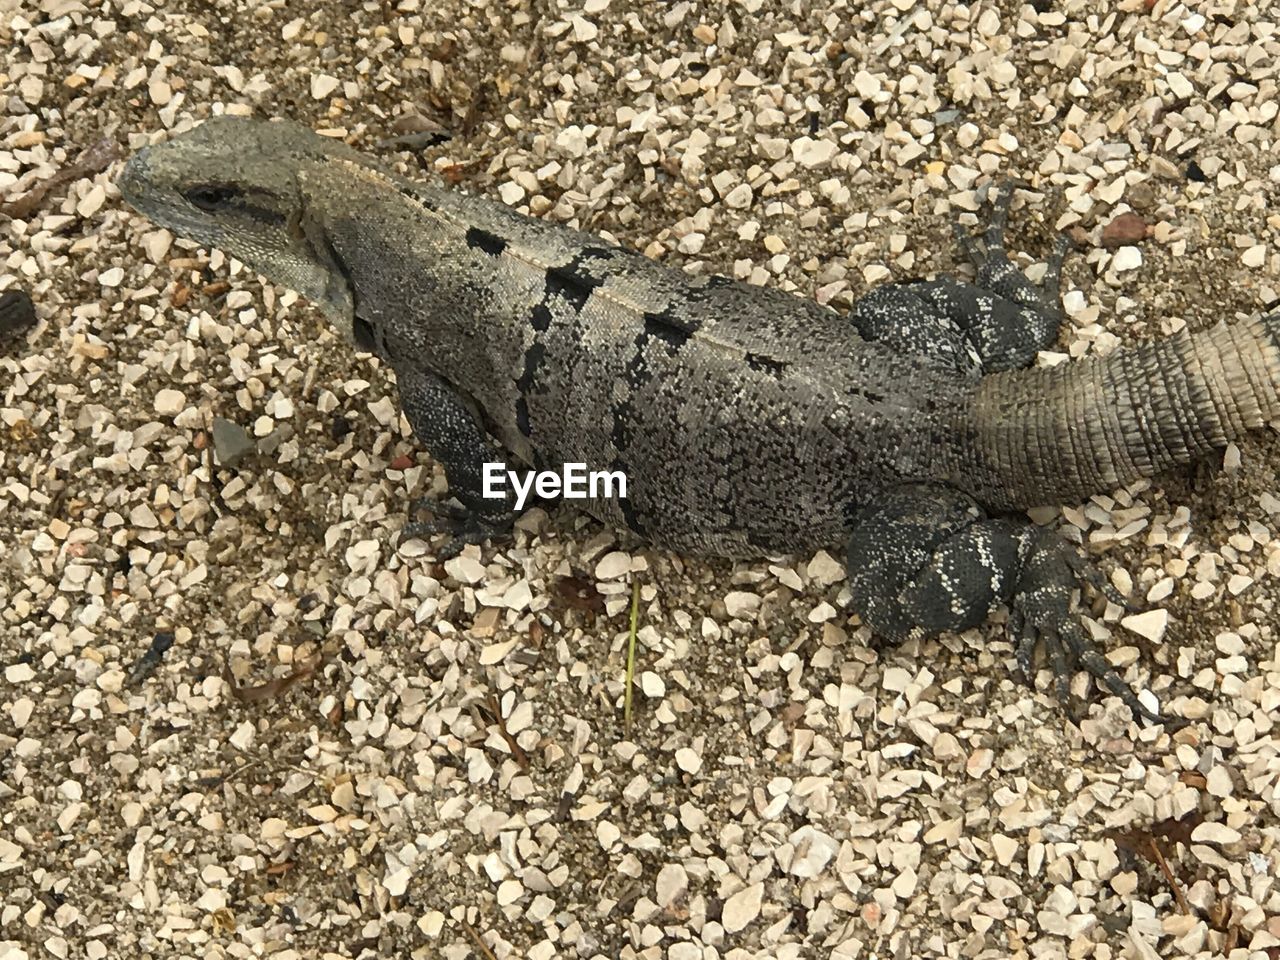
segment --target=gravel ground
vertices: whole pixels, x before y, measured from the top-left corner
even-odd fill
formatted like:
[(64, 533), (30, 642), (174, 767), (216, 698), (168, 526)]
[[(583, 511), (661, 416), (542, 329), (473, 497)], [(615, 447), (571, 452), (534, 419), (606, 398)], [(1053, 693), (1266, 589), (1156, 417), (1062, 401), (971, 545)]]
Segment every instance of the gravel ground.
[[(461, 0), (343, 3), (0, 0), (0, 199), (1, 288), (30, 292), (39, 320), (0, 355), (0, 957), (589, 958), (1280, 957), (1280, 758), (1273, 727), (1280, 696), (1280, 436), (1268, 431), (1199, 470), (1049, 512), (1147, 612), (1093, 607), (1095, 632), (1128, 678), (1192, 724), (1175, 734), (1134, 724), (1121, 703), (1098, 696), (1079, 727), (1055, 703), (1046, 670), (1027, 688), (1000, 627), (885, 649), (844, 614), (844, 568), (828, 554), (738, 565), (653, 551), (566, 510), (526, 516), (514, 544), (437, 563), (423, 543), (394, 546), (408, 496), (444, 483), (397, 413), (389, 371), (337, 342), (312, 307), (216, 252), (194, 249), (128, 211), (112, 184), (120, 154), (219, 111), (296, 118), (430, 176), (611, 237), (691, 271), (720, 271), (845, 306), (872, 283), (956, 268), (949, 222), (992, 176), (1028, 179), (1014, 234), (1035, 260), (1061, 228), (1077, 235), (1060, 359), (1272, 309), (1280, 297), (1276, 4), (1214, 3), (680, 2)], [(622, 715), (631, 583), (641, 584), (633, 717)]]

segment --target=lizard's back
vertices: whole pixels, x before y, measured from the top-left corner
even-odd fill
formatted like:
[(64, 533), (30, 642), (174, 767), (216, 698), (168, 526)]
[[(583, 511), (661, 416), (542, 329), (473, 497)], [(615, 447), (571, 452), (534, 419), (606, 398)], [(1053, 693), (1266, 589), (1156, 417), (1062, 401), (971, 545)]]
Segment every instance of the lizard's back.
[(456, 380), (477, 402), (494, 434), (527, 463), (540, 466), (582, 461), (591, 469), (621, 470), (628, 476), (628, 499), (584, 503), (589, 511), (669, 546), (734, 555), (841, 541), (860, 495), (905, 479), (941, 479), (953, 461), (938, 447), (953, 432), (972, 385), (859, 338), (849, 319), (805, 298), (720, 277), (692, 277), (593, 236), (520, 216), (500, 204), (416, 183), (407, 189), (417, 204), (414, 246), (437, 264), (413, 281), (412, 317), (388, 309), (378, 321), (393, 333), (388, 346), (392, 355), (437, 357), (434, 373)]

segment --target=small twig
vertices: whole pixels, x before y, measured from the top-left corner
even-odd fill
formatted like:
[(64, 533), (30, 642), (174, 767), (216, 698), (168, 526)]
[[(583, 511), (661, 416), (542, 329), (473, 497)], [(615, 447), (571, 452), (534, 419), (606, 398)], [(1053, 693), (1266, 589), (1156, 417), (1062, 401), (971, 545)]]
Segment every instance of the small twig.
[(480, 935), (471, 924), (464, 919), (459, 920), (463, 928), (468, 934), (481, 952), (489, 960), (497, 960), (496, 956), (489, 947), (485, 944)]
[(525, 751), (520, 747), (515, 738), (507, 729), (505, 719), (502, 714), (500, 703), (494, 694), (490, 694), (486, 701), (486, 705), (494, 717), (499, 732), (508, 746), (515, 760), (521, 769), (527, 771), (529, 767), (529, 759)]
[(52, 191), (81, 178), (95, 174), (105, 169), (120, 156), (119, 146), (110, 137), (104, 137), (81, 152), (75, 161), (29, 189), (24, 195), (0, 204), (0, 216), (12, 219), (27, 219), (39, 208), (46, 195)]
[(238, 777), (250, 768), (260, 765), (263, 761), (259, 759), (253, 759), (245, 762), (229, 773), (197, 780), (197, 784), (207, 790), (220, 788)]
[(1153, 859), (1161, 870), (1169, 885), (1181, 912), (1185, 915), (1189, 915), (1191, 911), (1183, 893), (1160, 848), (1160, 844), (1154, 837), (1150, 837), (1149, 843), (1154, 855)]
[(633, 583), (625, 680), (624, 697), (624, 729), (629, 735), (631, 728), (632, 714), (633, 686), (639, 601), (640, 597), (640, 584), (637, 578)]

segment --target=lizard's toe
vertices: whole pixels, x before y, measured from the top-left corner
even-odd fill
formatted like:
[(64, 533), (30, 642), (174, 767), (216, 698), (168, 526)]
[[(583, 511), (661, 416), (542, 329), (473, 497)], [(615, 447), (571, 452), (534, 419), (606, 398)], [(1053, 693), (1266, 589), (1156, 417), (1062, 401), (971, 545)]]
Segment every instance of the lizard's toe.
[(408, 516), (414, 517), (422, 513), (428, 513), (442, 522), (447, 521), (458, 521), (465, 520), (470, 514), (470, 510), (453, 500), (440, 500), (425, 496), (412, 499), (408, 506)]
[(435, 515), (430, 520), (405, 523), (397, 542), (402, 543), (415, 538), (427, 540), (440, 535), (448, 535), (448, 539), (434, 551), (437, 558), (443, 560), (452, 558), (468, 545), (473, 544), (480, 545), (488, 541), (500, 538), (509, 533), (515, 518), (513, 514), (487, 515), (467, 510), (464, 506), (434, 501), (423, 503), (420, 499), (411, 506), (411, 515), (422, 510), (429, 510)]
[[(1042, 643), (1054, 675), (1056, 692), (1065, 707), (1077, 718), (1082, 715), (1082, 706), (1070, 690), (1071, 679), (1077, 671), (1082, 669), (1121, 699), (1135, 716), (1172, 727), (1173, 722), (1145, 705), (1132, 688), (1114, 669), (1087, 635), (1079, 617), (1065, 609), (1057, 610), (1033, 605), (1033, 610), (1021, 609), (1020, 618), (1026, 625), (1023, 630), (1031, 631)], [(1035, 642), (1028, 647), (1025, 632), (1019, 641), (1016, 655), (1019, 667), (1026, 671)], [(1020, 606), (1019, 597), (1014, 597), (1014, 606)]]
[(1046, 263), (1046, 269), (1039, 283), (1039, 288), (1045, 303), (1052, 304), (1056, 309), (1061, 300), (1061, 288), (1062, 270), (1067, 254), (1076, 247), (1074, 241), (1066, 232), (1057, 234), (1054, 246)]
[(989, 209), (986, 226), (976, 234), (971, 233), (957, 221), (953, 222), (956, 239), (964, 254), (977, 271), (975, 286), (1061, 322), (1060, 283), (1063, 262), (1072, 245), (1070, 238), (1063, 234), (1059, 236), (1047, 261), (1044, 276), (1038, 284), (1031, 282), (1008, 254), (1005, 237), (1011, 205), (1016, 188), (1031, 188), (1025, 180), (1009, 178), (989, 187), (987, 194)]
[(1035, 681), (1035, 654), (1039, 641), (1039, 636), (1033, 624), (1029, 624), (1019, 608), (1011, 607), (1008, 612), (1008, 629), (1015, 643), (1015, 659), (1017, 666), (1017, 671), (1026, 685), (1034, 689)]
[(1075, 578), (1095, 594), (1104, 597), (1124, 610), (1131, 613), (1138, 612), (1145, 609), (1137, 598), (1123, 595), (1099, 568), (1087, 560), (1079, 551), (1066, 549), (1063, 557)]
[[(1079, 577), (1103, 593), (1124, 600), (1095, 568), (1087, 564), (1076, 550), (1060, 540), (1042, 537), (1029, 557), (1021, 579), (1010, 603), (1012, 621), (1023, 625), (1023, 637), (1029, 629), (1041, 639), (1054, 674), (1058, 695), (1069, 709), (1074, 698), (1070, 692), (1070, 680), (1077, 670), (1084, 670), (1112, 693), (1120, 697), (1136, 717), (1167, 725), (1171, 722), (1143, 704), (1135, 692), (1107, 661), (1087, 633), (1079, 616), (1071, 610), (1071, 595)], [(1023, 669), (1030, 658), (1024, 639), (1018, 645), (1018, 663)]]

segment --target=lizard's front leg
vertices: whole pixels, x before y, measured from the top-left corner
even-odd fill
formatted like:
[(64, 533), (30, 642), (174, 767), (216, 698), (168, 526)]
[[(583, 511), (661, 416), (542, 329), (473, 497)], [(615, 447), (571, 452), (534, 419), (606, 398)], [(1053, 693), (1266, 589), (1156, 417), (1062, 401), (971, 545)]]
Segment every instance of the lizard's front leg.
[(451, 496), (462, 505), (458, 508), (425, 499), (415, 500), (410, 506), (410, 517), (421, 509), (430, 509), (435, 516), (432, 521), (407, 523), (401, 533), (401, 540), (447, 533), (452, 536), (435, 552), (441, 560), (456, 555), (465, 545), (508, 536), (515, 517), (514, 500), (509, 493), (503, 498), (485, 498), (484, 493), (484, 463), (505, 461), (505, 453), (486, 432), (471, 402), (443, 379), (407, 364), (393, 364), (396, 372), (402, 408), (416, 436), (445, 470)]
[(967, 495), (939, 485), (905, 485), (885, 493), (856, 513), (847, 557), (854, 610), (876, 635), (895, 642), (979, 626), (994, 608), (1007, 603), (1019, 667), (1030, 680), (1035, 646), (1043, 641), (1062, 699), (1069, 700), (1069, 681), (1074, 671), (1082, 668), (1123, 699), (1135, 715), (1159, 722), (1167, 722), (1143, 704), (1101, 655), (1070, 606), (1080, 565), (1075, 549), (1051, 532), (1014, 517), (990, 517)]

